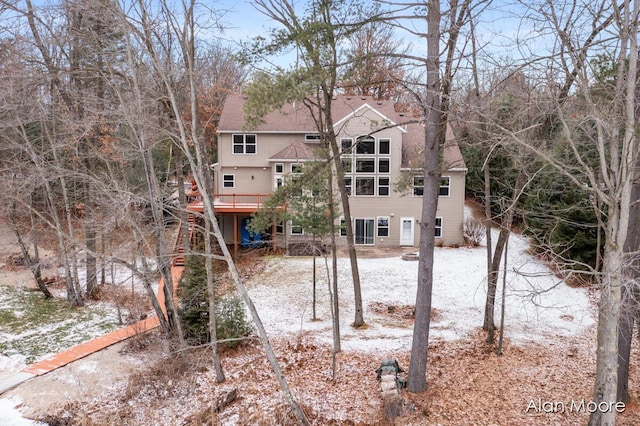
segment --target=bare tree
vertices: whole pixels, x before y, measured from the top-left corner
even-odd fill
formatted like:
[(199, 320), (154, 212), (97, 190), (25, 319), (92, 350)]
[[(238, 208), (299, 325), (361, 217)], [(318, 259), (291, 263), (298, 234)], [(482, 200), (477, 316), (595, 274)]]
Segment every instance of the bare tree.
[(275, 79), (281, 83), (277, 86), (271, 84), (262, 86), (262, 90), (270, 90), (271, 96), (266, 106), (255, 105), (251, 115), (259, 119), (261, 115), (291, 99), (297, 100), (303, 103), (309, 111), (320, 135), (322, 143), (330, 154), (336, 174), (342, 210), (345, 218), (346, 237), (354, 289), (354, 327), (359, 327), (365, 324), (362, 303), (362, 295), (348, 191), (344, 179), (344, 167), (341, 160), (341, 148), (338, 144), (332, 113), (332, 102), (338, 88), (339, 70), (343, 63), (340, 54), (340, 45), (349, 34), (362, 25), (361, 19), (352, 16), (352, 12), (358, 7), (357, 2), (321, 1), (313, 3), (306, 14), (297, 12), (294, 4), (287, 0), (265, 1), (256, 1), (257, 9), (280, 25), (282, 29), (274, 31), (273, 41), (265, 46), (259, 45), (257, 51), (276, 52), (294, 47), (300, 52), (300, 61), (292, 71), (279, 70)]
[[(196, 18), (197, 10), (195, 1), (187, 1), (180, 3), (181, 11), (174, 11), (169, 3), (161, 2), (160, 16), (156, 17), (150, 15), (143, 1), (135, 3), (135, 19), (130, 18), (131, 12), (124, 14), (123, 5), (118, 5), (117, 14), (130, 38), (141, 49), (140, 53), (147, 59), (148, 65), (159, 79), (159, 83), (166, 96), (166, 102), (173, 111), (176, 132), (172, 136), (178, 147), (183, 151), (191, 172), (201, 194), (204, 210), (204, 219), (210, 223), (212, 233), (223, 254), (215, 257), (225, 261), (232, 279), (239, 293), (249, 310), (270, 363), (286, 399), (300, 423), (308, 424), (306, 417), (293, 396), (278, 363), (259, 315), (240, 277), (218, 224), (214, 209), (212, 189), (210, 182), (209, 162), (197, 122), (198, 101), (196, 88), (195, 61), (195, 49), (197, 25)], [(182, 105), (173, 73), (177, 71), (166, 60), (170, 58), (177, 58), (186, 83), (181, 89), (185, 90), (191, 121), (187, 122), (182, 114)], [(163, 23), (165, 30), (163, 34), (155, 31), (156, 18)], [(165, 37), (176, 43), (165, 43)]]
[[(555, 109), (561, 131), (560, 143), (564, 144), (571, 154), (570, 161), (554, 156), (552, 151), (532, 144), (513, 135), (515, 140), (533, 152), (578, 186), (586, 187), (593, 196), (594, 205), (603, 208), (598, 216), (604, 237), (602, 271), (593, 271), (599, 285), (597, 351), (596, 371), (593, 400), (597, 407), (590, 417), (590, 425), (615, 424), (616, 411), (613, 405), (617, 400), (618, 328), (620, 317), (624, 262), (624, 245), (628, 235), (632, 185), (636, 178), (635, 171), (638, 149), (635, 131), (636, 126), (637, 60), (638, 51), (637, 42), (639, 5), (637, 1), (619, 4), (604, 2), (593, 4), (558, 4), (548, 1), (538, 11), (542, 12), (560, 47), (557, 63), (544, 65), (559, 65), (560, 69), (573, 74), (580, 98), (573, 98), (571, 102), (557, 103)], [(593, 73), (587, 67), (583, 59), (589, 48), (616, 51), (615, 82), (610, 100), (598, 99), (591, 77)], [(607, 44), (610, 40), (602, 38), (596, 46), (589, 42), (589, 32), (583, 33), (583, 28), (598, 28), (603, 25), (615, 35), (615, 44)], [(595, 147), (595, 161), (591, 160), (585, 148), (584, 139)], [(607, 13), (613, 7), (612, 16)]]

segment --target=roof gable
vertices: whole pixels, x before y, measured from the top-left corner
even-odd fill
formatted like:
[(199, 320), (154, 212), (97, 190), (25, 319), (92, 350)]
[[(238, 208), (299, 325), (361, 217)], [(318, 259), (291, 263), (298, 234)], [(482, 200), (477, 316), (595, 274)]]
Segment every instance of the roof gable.
[(406, 133), (406, 130), (402, 127), (397, 125), (397, 123), (390, 118), (386, 116), (375, 108), (365, 102), (356, 109), (350, 112), (334, 123), (334, 128), (339, 127), (346, 123), (350, 120), (354, 118), (363, 117), (366, 115), (365, 110), (370, 111), (379, 116), (381, 119), (380, 127), (396, 127), (403, 132)]
[(299, 141), (297, 141), (283, 149), (269, 158), (270, 161), (283, 160), (313, 160), (317, 158), (313, 151), (311, 147), (304, 143)]

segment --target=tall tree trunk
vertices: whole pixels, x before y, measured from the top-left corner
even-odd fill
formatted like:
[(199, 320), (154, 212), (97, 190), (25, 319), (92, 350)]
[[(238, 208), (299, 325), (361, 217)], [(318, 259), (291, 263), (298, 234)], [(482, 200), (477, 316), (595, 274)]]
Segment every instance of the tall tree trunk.
[(439, 191), (440, 173), (439, 163), (441, 142), (443, 138), (442, 130), (441, 91), (441, 83), (439, 73), (439, 58), (440, 22), (441, 16), (439, 0), (429, 0), (427, 19), (427, 86), (424, 100), (425, 128), (424, 173), (424, 188), (422, 210), (418, 276), (415, 309), (415, 318), (408, 378), (407, 389), (412, 392), (423, 392), (426, 388), (426, 372), (433, 280), (433, 264), (435, 233), (435, 223)]
[[(346, 237), (351, 269), (354, 292), (354, 307), (355, 313), (353, 327), (360, 327), (365, 324), (363, 315), (362, 296), (355, 240), (354, 236), (349, 194), (344, 181), (344, 167), (342, 163), (340, 149), (337, 142), (335, 133), (333, 130), (333, 121), (331, 118), (327, 124), (331, 126), (329, 130), (327, 139), (332, 153), (333, 164), (335, 168), (337, 176), (337, 181), (343, 213), (345, 219)], [(326, 114), (330, 117), (331, 109), (329, 109)], [(332, 102), (330, 97), (327, 102)]]
[[(624, 282), (622, 292), (622, 303), (618, 339), (619, 350), (617, 396), (617, 401), (628, 402), (630, 397), (629, 392), (629, 368), (634, 325), (640, 316), (640, 257), (638, 253), (640, 249), (640, 183), (634, 182), (632, 188), (631, 203), (627, 236), (624, 247), (625, 257)], [(636, 173), (640, 162), (636, 162)]]
[[(336, 239), (335, 212), (333, 208), (330, 211), (331, 245), (332, 267), (332, 276), (328, 281), (331, 307), (333, 339), (333, 359), (335, 360), (336, 354), (341, 352), (341, 338), (340, 329), (339, 306), (338, 283), (337, 248)], [(330, 205), (334, 205), (335, 201), (333, 187), (333, 174), (329, 174), (328, 195)], [(326, 258), (324, 263), (327, 263)]]
[(217, 338), (216, 311), (216, 306), (215, 287), (213, 261), (213, 253), (211, 241), (211, 226), (209, 221), (205, 219), (205, 231), (204, 235), (205, 245), (205, 264), (208, 296), (209, 300), (209, 329), (213, 362), (216, 374), (216, 383), (223, 383), (225, 379), (218, 350)]
[[(487, 291), (483, 329), (487, 330), (487, 343), (492, 344), (495, 340), (495, 324), (494, 320), (495, 304), (495, 297), (497, 289), (501, 260), (509, 239), (516, 207), (526, 180), (526, 174), (523, 168), (519, 173), (514, 186), (511, 204), (503, 216), (499, 235), (490, 265), (490, 269), (488, 274)], [(491, 232), (488, 228), (487, 232)]]
[(89, 184), (85, 184), (87, 188), (87, 195), (85, 204), (86, 208), (85, 225), (85, 238), (86, 250), (85, 254), (86, 272), (86, 297), (91, 298), (98, 292), (97, 267), (97, 261), (96, 257), (97, 249), (97, 245), (95, 215), (95, 207), (92, 201), (92, 195), (89, 195)]

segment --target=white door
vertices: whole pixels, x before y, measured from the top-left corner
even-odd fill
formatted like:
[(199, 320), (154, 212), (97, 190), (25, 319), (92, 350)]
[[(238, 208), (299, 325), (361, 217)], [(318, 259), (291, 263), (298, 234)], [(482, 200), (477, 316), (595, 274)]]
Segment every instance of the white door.
[(399, 244), (402, 246), (414, 246), (414, 218), (404, 217), (400, 219), (400, 240)]

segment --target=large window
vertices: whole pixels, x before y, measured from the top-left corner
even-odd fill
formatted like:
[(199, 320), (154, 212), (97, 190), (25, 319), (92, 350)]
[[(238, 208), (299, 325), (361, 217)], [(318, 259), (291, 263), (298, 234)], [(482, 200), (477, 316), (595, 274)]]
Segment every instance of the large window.
[(380, 237), (388, 237), (389, 235), (389, 219), (388, 215), (383, 217), (378, 217), (377, 220), (377, 236)]
[(227, 174), (223, 175), (223, 187), (226, 188), (234, 188), (235, 186), (235, 175), (233, 174)]
[(355, 173), (366, 173), (368, 174), (375, 173), (375, 158), (356, 158), (356, 166)]
[(233, 134), (233, 154), (256, 154), (256, 134)]
[(362, 245), (374, 245), (374, 219), (354, 219), (355, 224), (354, 229), (355, 244)]
[(439, 189), (439, 196), (449, 196), (450, 194), (450, 177), (448, 176), (444, 176), (440, 178)]
[(370, 136), (362, 136), (357, 139), (356, 148), (356, 155), (371, 155), (375, 154), (375, 139)]
[(371, 196), (375, 195), (375, 177), (356, 177), (356, 185), (355, 196), (362, 196), (364, 195)]
[(437, 238), (441, 238), (442, 236), (442, 217), (436, 217), (435, 224), (435, 237)]
[(416, 196), (423, 196), (424, 190), (424, 177), (422, 176), (414, 176), (413, 179), (413, 195)]
[(377, 139), (369, 135), (357, 137), (354, 144), (352, 139), (341, 139), (342, 149), (341, 159), (344, 169), (346, 185), (350, 195), (359, 196), (390, 196), (391, 188), (390, 181), (391, 166), (390, 149), (390, 139)]

